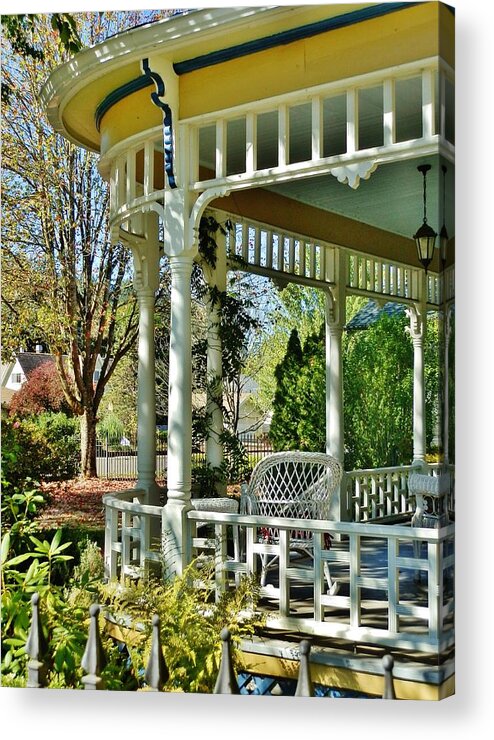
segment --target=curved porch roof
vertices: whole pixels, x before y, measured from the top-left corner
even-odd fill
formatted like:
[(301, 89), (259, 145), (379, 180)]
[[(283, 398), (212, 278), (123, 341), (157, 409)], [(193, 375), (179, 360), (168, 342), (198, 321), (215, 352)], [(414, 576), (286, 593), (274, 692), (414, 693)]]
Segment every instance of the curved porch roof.
[[(446, 185), (446, 225), (452, 240), (448, 263), (454, 261), (454, 149), (451, 132), (452, 107), (447, 112), (440, 74), (443, 68), (451, 75), (454, 64), (454, 18), (450, 8), (440, 3), (428, 2), (201, 9), (126, 31), (82, 52), (52, 74), (41, 93), (54, 128), (78, 144), (100, 152), (102, 173), (115, 180), (115, 162), (133, 146), (138, 183), (146, 178), (145, 147), (152, 135), (153, 185), (157, 191), (164, 188), (162, 132), (162, 111), (150, 102), (151, 80), (141, 71), (144, 57), (157, 67), (170, 64), (176, 77), (178, 121), (174, 125), (197, 144), (191, 156), (189, 187), (195, 196), (209, 188), (224, 187), (229, 194), (212, 202), (213, 207), (272, 226), (419, 267), (412, 235), (422, 219), (422, 180), (415, 167), (424, 161), (433, 165), (428, 177), (429, 222), (439, 232), (442, 218), (440, 164), (447, 161), (449, 173)], [(284, 163), (278, 157), (283, 125), (291, 131)], [(326, 122), (331, 120), (344, 144), (326, 140)], [(319, 117), (319, 143), (314, 145), (315, 117)], [(363, 171), (352, 184), (348, 167)], [(348, 131), (355, 129), (350, 146)], [(438, 259), (430, 268), (439, 271)], [(389, 112), (394, 120), (389, 132)], [(312, 145), (311, 155), (302, 151)]]

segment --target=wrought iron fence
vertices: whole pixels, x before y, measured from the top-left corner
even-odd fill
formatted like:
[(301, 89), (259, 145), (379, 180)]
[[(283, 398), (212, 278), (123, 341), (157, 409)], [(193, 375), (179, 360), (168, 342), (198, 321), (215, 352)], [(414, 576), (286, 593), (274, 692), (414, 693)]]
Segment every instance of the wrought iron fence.
[[(48, 685), (49, 671), (53, 665), (49, 651), (49, 644), (44, 632), (39, 605), (40, 598), (37, 592), (31, 597), (32, 615), (30, 628), (25, 647), (29, 660), (27, 664), (27, 688), (43, 688)], [(99, 617), (101, 609), (100, 604), (92, 604), (89, 610), (89, 623), (88, 636), (81, 664), (84, 674), (81, 679), (82, 687), (87, 690), (104, 690), (106, 686), (102, 675), (107, 664), (107, 658), (103, 645)], [(236, 674), (233, 663), (230, 631), (224, 627), (220, 635), (222, 649), (220, 663), (213, 694), (253, 694), (260, 693), (247, 687), (254, 677), (244, 673)], [(160, 633), (160, 620), (157, 614), (152, 617), (152, 643), (144, 675), (140, 676), (136, 690), (158, 691), (166, 691), (169, 672), (163, 650)], [(294, 690), (288, 685), (285, 693), (301, 697), (332, 696), (317, 690), (311, 676), (310, 661), (311, 644), (304, 638), (299, 645), (298, 656), (299, 664), (297, 681)], [(382, 659), (383, 688), (382, 699), (396, 699), (393, 672), (394, 658), (386, 653)], [(282, 682), (278, 682), (278, 688), (284, 693)]]
[[(96, 451), (97, 459), (97, 473), (99, 477), (114, 480), (137, 480), (137, 435), (128, 433), (118, 438), (113, 438), (109, 435), (97, 439)], [(253, 468), (260, 459), (272, 453), (272, 445), (267, 435), (253, 432), (238, 433), (237, 438), (245, 455), (246, 462), (249, 468)], [(158, 480), (166, 479), (167, 451), (167, 443), (166, 432), (157, 431), (156, 444), (156, 472)], [(192, 467), (200, 466), (206, 459), (205, 443), (195, 446), (192, 452)], [(226, 452), (227, 458), (230, 453)]]

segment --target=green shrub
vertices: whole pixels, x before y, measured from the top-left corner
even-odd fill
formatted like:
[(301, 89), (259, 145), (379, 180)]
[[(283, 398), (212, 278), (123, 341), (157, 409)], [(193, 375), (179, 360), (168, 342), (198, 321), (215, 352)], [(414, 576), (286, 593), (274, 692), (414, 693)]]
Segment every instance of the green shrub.
[(46, 480), (55, 479), (60, 480), (74, 477), (78, 473), (80, 452), (80, 433), (78, 420), (61, 413), (46, 412), (39, 415), (16, 420), (6, 417), (2, 419), (2, 466), (5, 477), (13, 486), (21, 486), (26, 479)]
[(257, 583), (251, 577), (243, 577), (239, 584), (234, 590), (225, 592), (218, 601), (214, 601), (214, 564), (198, 561), (189, 566), (181, 576), (169, 581), (128, 581), (125, 585), (112, 583), (102, 588), (109, 611), (117, 622), (132, 629), (134, 638), (129, 647), (134, 675), (140, 675), (144, 672), (150, 652), (152, 616), (156, 613), (160, 618), (160, 634), (166, 663), (170, 675), (164, 690), (168, 691), (212, 693), (218, 673), (221, 657), (221, 630), (226, 626), (232, 635), (232, 656), (234, 667), (237, 671), (240, 665), (239, 643), (244, 636), (252, 635), (264, 622), (256, 610), (259, 589)]
[(100, 440), (104, 441), (108, 440), (108, 444), (113, 447), (120, 447), (120, 441), (125, 433), (125, 426), (119, 417), (115, 414), (111, 412), (107, 412), (97, 424), (97, 434)]

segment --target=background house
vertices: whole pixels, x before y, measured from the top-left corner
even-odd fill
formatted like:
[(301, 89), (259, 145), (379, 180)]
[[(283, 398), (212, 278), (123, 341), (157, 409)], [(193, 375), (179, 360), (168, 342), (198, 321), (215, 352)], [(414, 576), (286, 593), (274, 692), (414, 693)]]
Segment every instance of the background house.
[[(26, 381), (30, 373), (41, 365), (47, 362), (55, 362), (54, 356), (43, 351), (43, 345), (37, 344), (34, 352), (19, 351), (10, 362), (2, 363), (1, 368), (1, 403), (2, 407), (9, 405), (14, 393), (18, 391)], [(98, 356), (92, 382), (96, 383), (99, 378), (102, 362), (102, 358)]]

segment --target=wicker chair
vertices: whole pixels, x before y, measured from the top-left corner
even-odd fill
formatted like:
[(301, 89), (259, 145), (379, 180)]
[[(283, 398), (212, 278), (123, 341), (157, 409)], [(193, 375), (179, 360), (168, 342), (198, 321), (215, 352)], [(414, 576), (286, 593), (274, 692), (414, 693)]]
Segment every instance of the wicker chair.
[[(249, 483), (242, 486), (240, 501), (240, 513), (271, 517), (276, 517), (323, 520), (329, 518), (329, 509), (331, 496), (339, 484), (342, 476), (342, 466), (332, 456), (322, 453), (289, 451), (275, 453), (261, 460), (254, 468)], [(296, 530), (290, 532), (290, 551), (301, 551), (313, 557), (313, 536), (310, 531)], [(265, 586), (268, 570), (276, 565), (279, 556), (261, 553), (261, 585)], [(279, 529), (267, 527), (263, 531), (263, 537), (267, 542), (279, 544)], [(324, 562), (324, 570), (330, 595), (336, 594), (339, 588), (338, 582), (331, 579), (327, 562)]]

